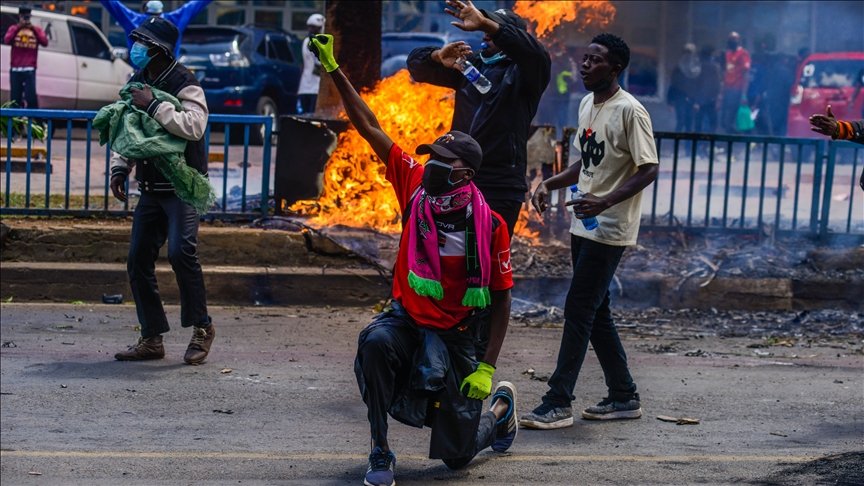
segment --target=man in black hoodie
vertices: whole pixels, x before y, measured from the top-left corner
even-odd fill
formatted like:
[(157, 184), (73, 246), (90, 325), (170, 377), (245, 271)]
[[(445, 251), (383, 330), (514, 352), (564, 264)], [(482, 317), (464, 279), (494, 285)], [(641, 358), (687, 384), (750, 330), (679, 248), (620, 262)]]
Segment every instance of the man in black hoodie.
[[(485, 48), (477, 55), (472, 53), (469, 46), (463, 42), (450, 43), (441, 48), (429, 47), (415, 49), (408, 57), (407, 63), (410, 74), (417, 81), (456, 89), (456, 100), (451, 129), (468, 133), (482, 146), (483, 162), (474, 179), (492, 209), (504, 218), (511, 237), (528, 188), (526, 177), (527, 143), (531, 121), (535, 115), (542, 95), (550, 80), (551, 60), (547, 51), (527, 30), (527, 22), (510, 10), (500, 9), (493, 12), (478, 9), (469, 1), (448, 0), (446, 12), (459, 19), (453, 25), (465, 31), (483, 31)], [(491, 90), (483, 95), (462, 75), (455, 62), (461, 57), (466, 57), (492, 84)]]

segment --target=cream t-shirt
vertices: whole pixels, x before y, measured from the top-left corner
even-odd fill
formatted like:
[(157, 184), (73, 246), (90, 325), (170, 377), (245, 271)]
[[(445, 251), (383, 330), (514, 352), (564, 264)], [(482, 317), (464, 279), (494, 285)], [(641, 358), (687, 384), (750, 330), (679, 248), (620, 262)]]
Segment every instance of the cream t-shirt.
[[(639, 101), (621, 88), (603, 104), (593, 105), (594, 94), (590, 93), (580, 102), (578, 125), (574, 146), (581, 151), (581, 170), (578, 185), (580, 191), (602, 197), (612, 192), (637, 172), (638, 165), (659, 163), (649, 114)], [(634, 196), (606, 210), (597, 216), (599, 226), (592, 231), (586, 230), (581, 220), (573, 216), (570, 230), (572, 234), (605, 244), (616, 246), (635, 245), (637, 238), (641, 216), (641, 192)]]

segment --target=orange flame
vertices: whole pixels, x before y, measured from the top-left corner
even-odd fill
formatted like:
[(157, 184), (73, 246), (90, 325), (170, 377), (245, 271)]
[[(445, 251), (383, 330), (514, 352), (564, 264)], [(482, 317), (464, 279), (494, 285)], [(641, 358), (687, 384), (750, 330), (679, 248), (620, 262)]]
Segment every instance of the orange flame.
[(578, 27), (580, 31), (590, 26), (605, 27), (614, 20), (616, 9), (609, 1), (601, 0), (552, 1), (536, 0), (516, 0), (513, 11), (527, 20), (536, 24), (536, 34), (540, 39), (548, 35), (557, 27), (565, 23), (574, 24)]
[[(331, 157), (325, 170), (322, 194), (317, 201), (298, 201), (289, 210), (314, 217), (308, 223), (315, 225), (332, 225), (341, 224), (353, 227), (369, 227), (384, 232), (398, 232), (401, 227), (399, 206), (391, 185), (385, 178), (386, 167), (356, 130), (351, 128), (339, 136), (338, 147)], [(454, 107), (454, 94), (450, 89), (412, 82), (406, 69), (382, 81), (373, 89), (360, 94), (376, 116), (383, 130), (406, 152), (412, 153), (419, 144), (431, 142), (450, 128)]]

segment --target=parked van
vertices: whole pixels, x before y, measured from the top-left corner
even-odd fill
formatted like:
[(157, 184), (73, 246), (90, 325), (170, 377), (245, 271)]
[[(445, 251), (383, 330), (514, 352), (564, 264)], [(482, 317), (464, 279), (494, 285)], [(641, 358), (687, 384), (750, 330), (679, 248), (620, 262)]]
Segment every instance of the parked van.
[(789, 110), (787, 135), (791, 137), (823, 137), (810, 130), (809, 115), (825, 112), (826, 106), (830, 104), (834, 115), (839, 119), (848, 120), (852, 119), (857, 120), (864, 118), (864, 52), (835, 52), (813, 54), (807, 57), (798, 68), (796, 77), (798, 81), (792, 88)]
[[(134, 71), (131, 65), (122, 59), (119, 50), (114, 51), (101, 31), (91, 21), (78, 17), (33, 9), (30, 21), (44, 30), (49, 40), (48, 47), (39, 47), (36, 75), (37, 91), (40, 109), (65, 109), (96, 110), (118, 99), (120, 90), (126, 83)], [(4, 43), (0, 48), (0, 99), (4, 102), (10, 99), (9, 74), (10, 70), (11, 46)], [(16, 7), (0, 6), (0, 32), (4, 35), (10, 26), (18, 22), (18, 11)]]

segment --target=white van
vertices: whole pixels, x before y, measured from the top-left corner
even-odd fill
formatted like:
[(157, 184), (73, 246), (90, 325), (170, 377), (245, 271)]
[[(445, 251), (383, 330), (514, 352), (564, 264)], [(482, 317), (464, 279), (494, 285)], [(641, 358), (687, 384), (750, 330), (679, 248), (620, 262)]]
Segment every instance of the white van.
[[(126, 83), (134, 71), (132, 66), (115, 54), (103, 33), (91, 21), (78, 17), (33, 9), (30, 21), (44, 30), (49, 40), (48, 47), (39, 47), (36, 75), (37, 94), (40, 108), (49, 109), (63, 109), (96, 110), (119, 99), (119, 91)], [(0, 100), (6, 103), (10, 98), (9, 74), (10, 70), (11, 45), (3, 44), (0, 48)], [(18, 11), (16, 7), (0, 6), (0, 35), (4, 35), (10, 26), (18, 22)]]

